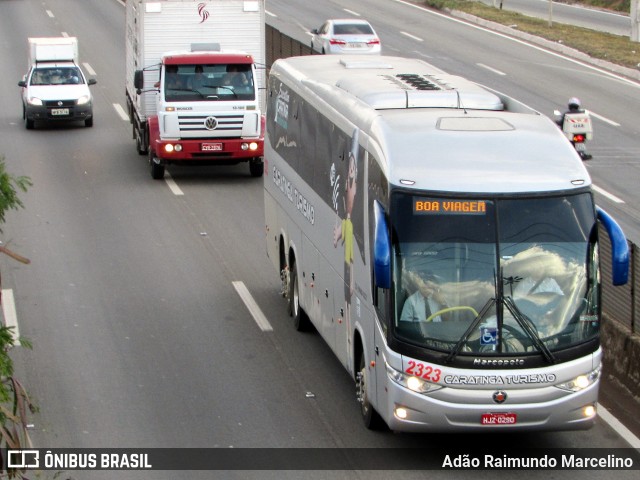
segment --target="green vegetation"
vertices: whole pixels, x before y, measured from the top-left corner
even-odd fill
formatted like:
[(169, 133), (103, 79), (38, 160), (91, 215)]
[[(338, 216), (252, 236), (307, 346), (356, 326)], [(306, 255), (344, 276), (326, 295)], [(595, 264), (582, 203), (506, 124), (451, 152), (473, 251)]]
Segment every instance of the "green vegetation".
[[(632, 42), (629, 38), (579, 27), (562, 24), (554, 22), (550, 27), (548, 21), (523, 15), (518, 13), (491, 7), (479, 2), (463, 0), (424, 0), (423, 4), (429, 7), (442, 10), (457, 10), (491, 21), (505, 25), (533, 35), (557, 42), (585, 53), (594, 58), (608, 61), (623, 66), (635, 69), (639, 68), (640, 60), (640, 43)], [(596, 1), (613, 6), (614, 2), (603, 0), (593, 0), (594, 5)], [(626, 0), (626, 4), (628, 9), (630, 3)]]
[[(31, 402), (25, 388), (14, 376), (14, 367), (10, 352), (17, 342), (24, 347), (31, 348), (31, 343), (23, 338), (16, 339), (12, 328), (0, 323), (0, 447), (12, 449), (29, 448), (31, 445), (27, 429), (27, 414), (36, 410)], [(18, 196), (19, 191), (25, 192), (32, 184), (30, 179), (24, 176), (16, 177), (8, 173), (5, 167), (4, 158), (0, 155), (0, 224), (4, 224), (6, 211), (23, 208), (23, 204)], [(2, 456), (0, 452), (0, 476), (8, 478), (24, 478), (22, 472), (14, 470), (2, 471)], [(29, 260), (11, 251), (4, 245), (0, 245), (0, 252), (5, 254), (22, 263), (28, 264)], [(2, 299), (0, 295), (0, 305)]]

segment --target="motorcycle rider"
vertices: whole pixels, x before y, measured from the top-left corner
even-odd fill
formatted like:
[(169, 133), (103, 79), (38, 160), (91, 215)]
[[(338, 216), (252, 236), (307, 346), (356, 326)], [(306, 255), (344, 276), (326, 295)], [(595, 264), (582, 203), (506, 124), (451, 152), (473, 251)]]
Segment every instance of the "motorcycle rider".
[(563, 113), (560, 118), (556, 121), (559, 126), (563, 127), (564, 122), (566, 114), (571, 113), (584, 113), (584, 109), (581, 108), (581, 103), (580, 99), (576, 97), (571, 97), (568, 102), (568, 110)]
[[(580, 99), (576, 97), (571, 97), (568, 102), (568, 109), (557, 118), (556, 122), (559, 126), (564, 132), (564, 126), (565, 116), (568, 114), (582, 114), (586, 112), (582, 107)], [(584, 149), (580, 150), (576, 149), (580, 155), (583, 160), (588, 160), (592, 158), (592, 155), (588, 153)], [(572, 141), (571, 143), (573, 143), (575, 148), (575, 143)]]

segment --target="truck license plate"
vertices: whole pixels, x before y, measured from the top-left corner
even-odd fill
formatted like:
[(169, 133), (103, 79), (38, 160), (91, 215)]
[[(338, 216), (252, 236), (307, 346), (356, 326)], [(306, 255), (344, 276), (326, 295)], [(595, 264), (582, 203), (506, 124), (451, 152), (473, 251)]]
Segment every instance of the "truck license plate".
[(517, 420), (517, 414), (513, 413), (486, 413), (481, 415), (481, 425), (512, 425), (516, 424)]
[(203, 143), (201, 146), (201, 151), (222, 151), (223, 149), (223, 144), (221, 143)]
[(55, 108), (51, 110), (51, 114), (55, 116), (65, 115), (69, 115), (69, 109), (67, 108)]

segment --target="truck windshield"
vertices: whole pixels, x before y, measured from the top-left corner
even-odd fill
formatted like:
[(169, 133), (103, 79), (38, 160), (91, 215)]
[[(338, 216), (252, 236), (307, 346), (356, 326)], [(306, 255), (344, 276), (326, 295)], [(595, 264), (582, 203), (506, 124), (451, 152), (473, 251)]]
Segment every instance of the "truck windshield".
[(250, 64), (196, 64), (184, 65), (166, 65), (164, 72), (165, 77), (164, 84), (165, 101), (218, 101), (255, 100), (254, 76)]
[(543, 198), (473, 199), (418, 197), (403, 192), (392, 195), (391, 215), (393, 232), (392, 261), (394, 280), (392, 291), (394, 302), (392, 333), (398, 341), (415, 347), (458, 355), (516, 355), (539, 352), (551, 359), (554, 352), (578, 345), (596, 337), (599, 330), (599, 279), (595, 213), (591, 195), (587, 193)]

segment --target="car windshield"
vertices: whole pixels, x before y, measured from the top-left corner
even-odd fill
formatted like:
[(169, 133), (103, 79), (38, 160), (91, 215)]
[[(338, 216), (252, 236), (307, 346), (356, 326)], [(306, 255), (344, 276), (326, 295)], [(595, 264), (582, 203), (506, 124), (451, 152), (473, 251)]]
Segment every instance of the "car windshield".
[(77, 67), (45, 67), (34, 69), (31, 76), (31, 85), (41, 86), (46, 85), (63, 85), (80, 84), (84, 83), (82, 75)]
[(165, 77), (164, 86), (165, 101), (218, 101), (241, 100), (255, 100), (255, 93), (253, 72), (250, 64), (182, 64), (180, 65), (167, 65), (164, 72)]
[(392, 328), (397, 339), (423, 348), (457, 354), (522, 354), (528, 352), (542, 352), (549, 357), (553, 352), (584, 343), (598, 334), (599, 318), (598, 260), (595, 236), (596, 219), (590, 194), (543, 198), (470, 200), (416, 197), (397, 193), (392, 204), (393, 232), (393, 252), (395, 320)]

